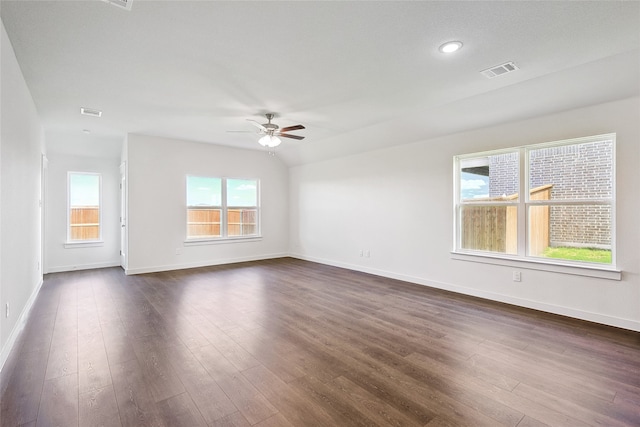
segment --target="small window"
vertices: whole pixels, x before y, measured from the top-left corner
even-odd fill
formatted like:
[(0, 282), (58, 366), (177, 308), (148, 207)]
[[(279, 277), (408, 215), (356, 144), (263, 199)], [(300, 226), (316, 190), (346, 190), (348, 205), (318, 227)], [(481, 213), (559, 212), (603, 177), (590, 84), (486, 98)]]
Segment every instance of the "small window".
[(534, 258), (538, 261), (553, 262), (561, 261), (572, 264), (602, 264), (615, 265), (614, 230), (614, 157), (615, 135), (612, 134), (529, 146), (512, 149), (456, 157), (456, 204), (455, 251), (460, 252), (473, 252), (497, 255), (504, 254), (516, 259)]
[(94, 173), (88, 173), (68, 172), (68, 242), (75, 242), (97, 241), (101, 240), (101, 175)]
[(187, 176), (187, 239), (200, 240), (247, 237), (259, 235), (259, 186), (257, 180), (208, 177)]

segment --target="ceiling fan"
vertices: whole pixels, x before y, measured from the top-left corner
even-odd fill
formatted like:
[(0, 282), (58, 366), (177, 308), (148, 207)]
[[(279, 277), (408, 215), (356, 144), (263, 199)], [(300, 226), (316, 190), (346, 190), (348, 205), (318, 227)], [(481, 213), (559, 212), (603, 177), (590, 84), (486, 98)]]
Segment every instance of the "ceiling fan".
[[(289, 134), (286, 132), (305, 129), (305, 127), (300, 124), (281, 128), (276, 124), (270, 122), (274, 117), (274, 113), (266, 113), (267, 123), (261, 124), (253, 119), (247, 119), (250, 123), (258, 128), (258, 134), (263, 135), (258, 141), (262, 146), (272, 148), (278, 146), (281, 142), (280, 137), (282, 137), (300, 140), (305, 138), (302, 136)], [(251, 132), (249, 131), (229, 131), (232, 132)]]

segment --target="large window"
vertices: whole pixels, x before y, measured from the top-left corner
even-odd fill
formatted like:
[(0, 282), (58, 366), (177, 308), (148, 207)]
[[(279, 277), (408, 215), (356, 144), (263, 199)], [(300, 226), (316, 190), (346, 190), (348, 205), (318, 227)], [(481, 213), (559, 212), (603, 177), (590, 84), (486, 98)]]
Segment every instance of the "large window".
[(199, 239), (204, 240), (213, 239), (247, 237), (259, 235), (259, 188), (258, 181), (254, 179), (240, 179), (187, 176), (187, 239)]
[(90, 173), (68, 172), (68, 227), (67, 240), (70, 242), (78, 242), (99, 241), (101, 238), (101, 178), (100, 174)]
[(455, 157), (455, 209), (456, 215), (455, 252), (482, 254), (519, 259), (526, 258), (544, 262), (585, 265), (615, 265), (614, 236), (615, 181), (614, 166), (615, 135), (611, 134)]

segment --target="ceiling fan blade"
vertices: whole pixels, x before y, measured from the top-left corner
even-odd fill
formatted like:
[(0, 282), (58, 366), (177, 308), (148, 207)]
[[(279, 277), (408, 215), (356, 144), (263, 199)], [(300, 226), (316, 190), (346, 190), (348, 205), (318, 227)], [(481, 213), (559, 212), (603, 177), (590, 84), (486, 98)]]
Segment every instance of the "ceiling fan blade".
[(301, 140), (305, 138), (304, 136), (292, 135), (280, 133), (278, 136), (283, 137), (290, 138), (298, 140)]
[(299, 124), (297, 125), (281, 128), (280, 131), (283, 132), (287, 132), (295, 130), (301, 130), (306, 128), (302, 125)]
[(252, 124), (258, 128), (263, 131), (267, 131), (267, 129), (261, 124), (256, 121), (251, 119), (247, 119), (247, 121), (248, 121)]

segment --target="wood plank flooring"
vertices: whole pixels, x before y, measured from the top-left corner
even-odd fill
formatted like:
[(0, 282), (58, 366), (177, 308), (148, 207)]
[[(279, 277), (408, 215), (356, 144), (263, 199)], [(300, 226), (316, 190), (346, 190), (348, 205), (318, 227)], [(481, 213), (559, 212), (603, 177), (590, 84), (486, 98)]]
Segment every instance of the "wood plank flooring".
[(120, 268), (48, 274), (26, 325), (1, 374), (1, 426), (248, 426), (271, 427), (304, 426), (640, 426), (640, 334), (459, 295), (384, 278), (288, 258), (281, 259), (127, 277)]

